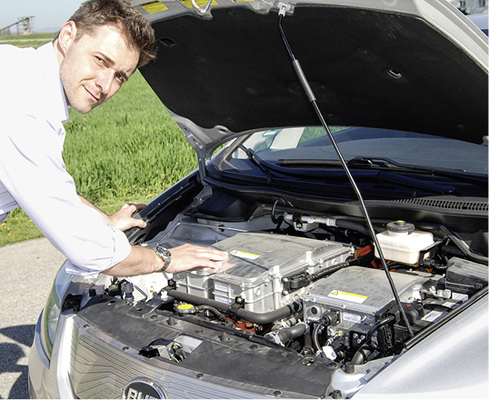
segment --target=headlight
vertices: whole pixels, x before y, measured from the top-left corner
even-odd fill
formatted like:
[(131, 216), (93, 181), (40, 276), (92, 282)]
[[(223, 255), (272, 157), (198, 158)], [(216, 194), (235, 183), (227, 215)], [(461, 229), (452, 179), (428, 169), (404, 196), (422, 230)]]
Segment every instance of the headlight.
[(60, 300), (56, 292), (56, 284), (53, 284), (53, 286), (49, 296), (42, 314), (41, 327), (41, 342), (46, 356), (50, 359), (51, 357), (53, 346), (54, 341), (61, 308)]
[(43, 349), (48, 359), (50, 359), (52, 352), (58, 325), (59, 318), (62, 308), (62, 302), (66, 295), (67, 290), (73, 278), (73, 275), (67, 274), (62, 266), (57, 275), (45, 306), (42, 313), (41, 326), (41, 341)]

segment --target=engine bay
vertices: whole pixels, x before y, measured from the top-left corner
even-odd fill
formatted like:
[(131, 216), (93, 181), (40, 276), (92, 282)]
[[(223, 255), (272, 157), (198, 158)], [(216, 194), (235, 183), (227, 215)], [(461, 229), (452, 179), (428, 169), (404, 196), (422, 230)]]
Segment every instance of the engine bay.
[[(217, 333), (221, 342), (226, 335), (270, 350), (295, 354), (296, 359), (315, 368), (328, 368), (330, 378), (323, 381), (333, 388), (332, 377), (336, 373), (335, 382), (360, 371), (366, 376), (382, 367), (368, 368), (372, 363), (381, 365), (401, 354), (416, 340), (474, 300), (487, 284), (487, 265), (459, 250), (455, 242), (440, 229), (420, 227), (401, 221), (375, 225), (379, 235), (389, 235), (389, 229), (395, 233), (388, 240), (382, 239), (383, 250), (388, 256), (390, 275), (409, 325), (403, 319), (385, 271), (380, 267), (376, 249), (358, 223), (341, 218), (328, 218), (300, 213), (290, 213), (289, 209), (261, 204), (248, 219), (223, 222), (202, 215), (191, 208), (181, 213), (162, 230), (149, 240), (142, 241), (141, 245), (151, 247), (162, 245), (169, 248), (187, 243), (211, 246), (228, 252), (230, 257), (220, 270), (197, 269), (172, 275), (162, 273), (123, 279), (106, 277), (102, 287), (99, 282), (90, 289), (91, 299), (101, 298), (125, 304), (123, 315), (144, 313), (145, 325), (150, 323), (149, 315), (167, 317), (165, 327), (172, 330), (164, 337), (148, 336), (152, 330), (148, 328), (134, 336), (134, 345), (145, 358), (158, 357), (197, 369), (197, 354), (210, 339), (199, 330), (188, 326), (199, 326)], [(223, 376), (230, 373), (220, 360), (211, 373)]]

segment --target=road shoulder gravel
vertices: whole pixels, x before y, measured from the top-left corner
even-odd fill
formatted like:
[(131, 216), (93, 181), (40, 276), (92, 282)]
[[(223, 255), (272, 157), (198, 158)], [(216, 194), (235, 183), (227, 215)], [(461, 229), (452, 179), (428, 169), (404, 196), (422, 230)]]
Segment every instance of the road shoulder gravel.
[(0, 247), (0, 346), (0, 398), (28, 398), (27, 377), (28, 354), (33, 341), (34, 331), (37, 320), (51, 289), (56, 274), (65, 259), (63, 255), (49, 243), (47, 239), (41, 238), (8, 245)]

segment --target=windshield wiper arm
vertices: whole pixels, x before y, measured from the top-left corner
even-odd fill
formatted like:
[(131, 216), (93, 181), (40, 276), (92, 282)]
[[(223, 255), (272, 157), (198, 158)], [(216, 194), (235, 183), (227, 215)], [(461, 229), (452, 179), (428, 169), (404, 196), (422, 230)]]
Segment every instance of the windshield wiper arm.
[[(432, 192), (443, 194), (447, 194), (452, 193), (456, 190), (456, 186), (435, 183), (430, 181), (419, 179), (401, 174), (400, 172), (413, 172), (412, 168), (404, 168), (399, 164), (393, 163), (394, 168), (389, 168), (390, 159), (382, 159), (382, 166), (379, 167), (378, 159), (362, 158), (355, 158), (346, 162), (350, 169), (357, 170), (371, 170), (371, 173), (364, 176), (357, 173), (354, 175), (360, 178), (371, 179), (376, 179)], [(292, 160), (282, 159), (277, 163), (281, 168), (301, 167), (304, 169), (300, 171), (295, 170), (291, 175), (301, 175), (310, 177), (315, 176), (323, 176), (320, 171), (315, 170), (313, 175), (307, 168), (316, 167), (335, 169), (342, 168), (340, 161), (332, 160)], [(282, 170), (282, 174), (287, 174), (287, 171)], [(414, 168), (414, 172), (419, 171)]]
[(276, 163), (278, 166), (291, 168), (292, 167), (315, 167), (313, 168), (321, 167), (344, 168), (339, 160), (321, 159), (279, 159)]
[[(355, 157), (349, 160), (346, 164), (351, 168), (383, 168), (392, 170), (393, 169), (400, 171), (413, 172), (427, 173), (431, 174), (440, 173), (445, 173), (444, 170), (437, 169), (429, 167), (400, 164), (388, 158), (380, 157)], [(455, 170), (455, 173), (462, 173), (467, 172), (464, 170)], [(451, 173), (451, 169), (448, 173)]]
[[(398, 163), (388, 158), (378, 157), (355, 157), (347, 162), (348, 166), (353, 169), (376, 169), (395, 172), (403, 172), (443, 177), (445, 178), (454, 179), (459, 182), (462, 181), (474, 184), (475, 185), (487, 185), (487, 175), (470, 173), (463, 169), (452, 169), (437, 167), (407, 165)], [(442, 189), (443, 193), (448, 191)]]
[(253, 150), (249, 148), (247, 148), (241, 144), (238, 147), (245, 152), (249, 160), (256, 166), (265, 174), (267, 178), (267, 182), (270, 183), (272, 179), (272, 174), (269, 168), (265, 166), (263, 161), (259, 158)]

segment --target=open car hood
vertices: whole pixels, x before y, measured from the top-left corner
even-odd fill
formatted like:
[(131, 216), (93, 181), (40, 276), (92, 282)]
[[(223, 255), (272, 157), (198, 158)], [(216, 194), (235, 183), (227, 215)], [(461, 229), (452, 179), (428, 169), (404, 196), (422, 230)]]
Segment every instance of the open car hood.
[(386, 128), (440, 135), (480, 144), (487, 133), (488, 110), (487, 67), (488, 48), (487, 37), (454, 7), (440, 0), (347, 0), (340, 1), (318, 0), (279, 2), (256, 0), (249, 1), (213, 0), (208, 7), (201, 1), (195, 6), (189, 1), (132, 1), (136, 8), (152, 22), (158, 43), (158, 59), (142, 68), (141, 72), (185, 134), (188, 141), (205, 158), (218, 146), (245, 131), (290, 126), (321, 125), (298, 80), (279, 32), (279, 6), (284, 5), (288, 10), (282, 24), (293, 52), (301, 64), (328, 124)]

